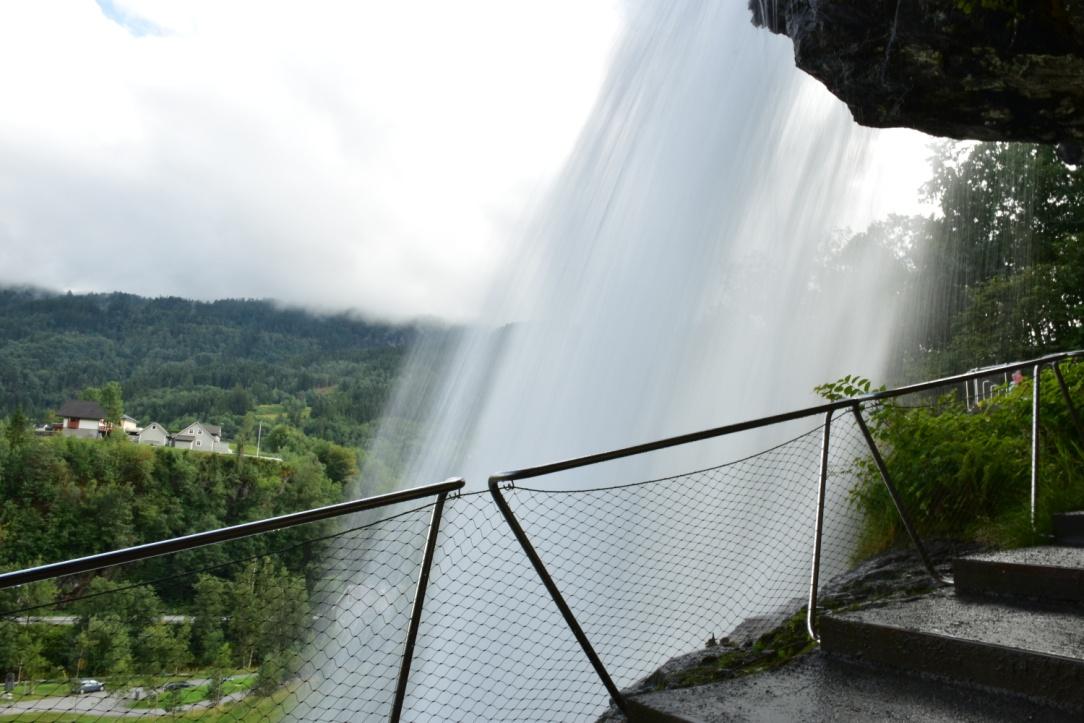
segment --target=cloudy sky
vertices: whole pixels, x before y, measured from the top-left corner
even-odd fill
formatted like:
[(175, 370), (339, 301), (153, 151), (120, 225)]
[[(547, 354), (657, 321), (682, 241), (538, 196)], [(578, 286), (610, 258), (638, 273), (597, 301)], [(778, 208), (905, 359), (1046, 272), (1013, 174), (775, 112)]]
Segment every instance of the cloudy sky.
[(380, 315), (470, 317), (507, 240), (565, 158), (594, 99), (622, 19), (615, 2), (438, 2), (304, 3), (137, 0), (37, 0), (0, 7), (0, 281), (76, 290), (114, 290), (199, 297), (258, 296), (330, 308), (353, 307)]
[(328, 309), (352, 308), (398, 319), (420, 316), (470, 319), (503, 253), (567, 156), (597, 93), (623, 22), (620, 0), (548, 0), (542, 4), (495, 1), (286, 2), (206, 0), (38, 0), (0, 5), (0, 283), (26, 283), (50, 288), (212, 298), (254, 296)]

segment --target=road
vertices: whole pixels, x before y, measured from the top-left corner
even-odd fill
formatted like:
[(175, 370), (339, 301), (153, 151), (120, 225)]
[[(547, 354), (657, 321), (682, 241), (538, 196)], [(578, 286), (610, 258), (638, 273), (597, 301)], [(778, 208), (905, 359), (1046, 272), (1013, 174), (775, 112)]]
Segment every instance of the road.
[[(159, 708), (130, 708), (130, 697), (121, 698), (105, 691), (77, 695), (55, 696), (34, 700), (9, 703), (0, 702), (0, 717), (12, 716), (27, 713), (76, 713), (91, 716), (147, 718), (161, 717), (169, 714), (166, 710)], [(179, 707), (175, 712), (181, 712), (212, 707), (211, 701), (206, 700), (193, 704)], [(239, 701), (247, 695), (249, 691), (238, 691), (222, 698), (220, 705)], [(206, 680), (192, 679), (193, 684), (197, 685), (208, 682)]]

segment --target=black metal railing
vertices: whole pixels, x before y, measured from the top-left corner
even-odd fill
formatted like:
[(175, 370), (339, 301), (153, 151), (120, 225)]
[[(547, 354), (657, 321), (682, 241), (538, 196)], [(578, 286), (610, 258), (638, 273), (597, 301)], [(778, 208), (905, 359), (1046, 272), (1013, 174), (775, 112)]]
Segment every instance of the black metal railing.
[[(927, 576), (950, 585), (915, 516), (894, 480), (866, 416), (872, 407), (963, 385), (959, 405), (972, 408), (974, 381), (1025, 369), (1033, 373), (1029, 515), (1034, 524), (1039, 488), (1040, 370), (1051, 366), (1070, 418), (1084, 440), (1079, 415), (1059, 364), (1083, 356), (1084, 352), (1070, 352), (985, 369), (596, 454), (493, 475), (485, 491), (463, 493), (460, 479), (0, 575), (0, 592), (49, 584), (49, 595), (0, 601), (0, 626), (70, 625), (71, 666), (48, 680), (85, 680), (104, 672), (114, 693), (59, 697), (29, 695), (0, 706), (0, 715), (27, 721), (69, 712), (90, 720), (133, 714), (127, 708), (142, 706), (142, 716), (236, 710), (236, 719), (412, 719), (570, 720), (596, 718), (609, 703), (635, 721), (643, 711), (626, 691), (659, 683), (647, 675), (673, 655), (709, 645), (749, 657), (758, 666), (777, 645), (798, 645), (793, 638), (761, 644), (760, 635), (786, 624), (817, 640), (817, 617), (828, 580), (853, 567), (856, 538), (853, 497), (859, 491), (856, 460), (880, 480)], [(608, 464), (652, 453), (764, 432), (787, 431), (788, 440), (726, 464), (632, 481)], [(181, 637), (180, 628), (193, 641), (190, 668), (215, 672), (186, 677), (103, 661), (109, 634), (130, 638), (131, 656), (158, 660), (145, 651)], [(524, 481), (590, 469), (606, 484), (559, 489), (528, 488)], [(161, 603), (140, 609), (137, 598)], [(184, 692), (205, 685), (207, 695)]]

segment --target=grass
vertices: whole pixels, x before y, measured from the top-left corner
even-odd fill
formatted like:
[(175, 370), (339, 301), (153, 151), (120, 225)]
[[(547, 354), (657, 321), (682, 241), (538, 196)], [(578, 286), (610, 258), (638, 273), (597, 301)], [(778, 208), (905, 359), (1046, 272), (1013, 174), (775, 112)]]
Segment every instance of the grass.
[[(168, 714), (159, 717), (173, 720), (198, 720), (213, 723), (274, 723), (282, 719), (288, 710), (292, 709), (297, 701), (292, 688), (283, 688), (268, 697), (249, 697), (232, 704)], [(0, 721), (55, 723), (128, 722), (139, 720), (121, 716), (104, 716), (67, 713), (31, 712), (14, 715), (4, 715), (0, 710)]]
[[(11, 702), (37, 700), (42, 698), (66, 695), (71, 693), (71, 684), (66, 681), (61, 682), (41, 682), (34, 685), (32, 693), (27, 692), (27, 686), (25, 682), (17, 684), (13, 692), (13, 698)], [(0, 708), (5, 703), (9, 701), (0, 701)]]
[(267, 422), (276, 422), (279, 417), (285, 414), (285, 407), (281, 404), (261, 404), (254, 407), (250, 412), (256, 420)]
[[(164, 691), (157, 697), (151, 694), (133, 704), (132, 708), (143, 709), (158, 707), (165, 707), (167, 703), (173, 706), (186, 706), (202, 702), (208, 699), (210, 694), (210, 684), (202, 684), (174, 691)], [(250, 673), (224, 680), (222, 687), (222, 695), (226, 696), (236, 692), (249, 690), (254, 686), (257, 678), (256, 673)]]

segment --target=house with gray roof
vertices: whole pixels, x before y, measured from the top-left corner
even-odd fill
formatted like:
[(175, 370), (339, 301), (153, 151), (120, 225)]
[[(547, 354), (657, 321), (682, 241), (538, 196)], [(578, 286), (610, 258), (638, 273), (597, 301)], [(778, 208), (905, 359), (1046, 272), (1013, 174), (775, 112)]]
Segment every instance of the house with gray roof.
[(170, 436), (167, 429), (163, 426), (156, 422), (151, 422), (136, 435), (136, 441), (141, 444), (146, 444), (154, 446), (168, 446), (170, 443)]
[(221, 427), (217, 425), (206, 424), (195, 421), (176, 434), (172, 436), (172, 446), (183, 449), (191, 449), (201, 451), (222, 453), (227, 454), (231, 453), (229, 446), (221, 440)]
[(109, 431), (110, 426), (106, 420), (106, 413), (97, 401), (89, 400), (68, 400), (61, 407), (58, 413), (62, 420), (57, 430), (63, 435), (90, 438), (102, 437)]

